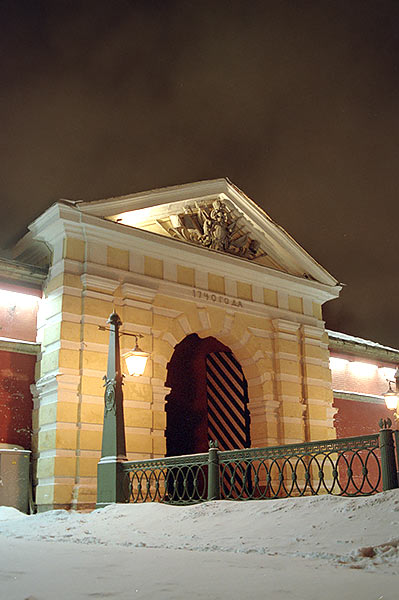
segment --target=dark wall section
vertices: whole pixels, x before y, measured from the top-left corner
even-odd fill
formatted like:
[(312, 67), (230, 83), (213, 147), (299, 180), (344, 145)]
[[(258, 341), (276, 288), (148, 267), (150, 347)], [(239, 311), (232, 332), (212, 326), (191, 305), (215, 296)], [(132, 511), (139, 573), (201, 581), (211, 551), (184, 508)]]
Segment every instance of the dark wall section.
[(4, 351), (0, 351), (0, 442), (22, 446), (25, 449), (31, 449), (32, 410), (33, 406), (30, 386), (34, 381), (34, 372), (36, 359), (35, 355), (24, 354)]

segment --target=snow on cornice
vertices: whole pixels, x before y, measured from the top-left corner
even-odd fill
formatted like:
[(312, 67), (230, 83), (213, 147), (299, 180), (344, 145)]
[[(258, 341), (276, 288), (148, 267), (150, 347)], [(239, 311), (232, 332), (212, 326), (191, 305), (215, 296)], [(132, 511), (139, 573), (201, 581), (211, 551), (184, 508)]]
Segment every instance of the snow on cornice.
[(330, 340), (337, 340), (346, 343), (354, 345), (360, 345), (365, 346), (372, 349), (385, 351), (397, 354), (399, 357), (399, 350), (388, 346), (383, 345), (377, 342), (372, 341), (361, 338), (347, 334), (326, 329), (326, 331)]

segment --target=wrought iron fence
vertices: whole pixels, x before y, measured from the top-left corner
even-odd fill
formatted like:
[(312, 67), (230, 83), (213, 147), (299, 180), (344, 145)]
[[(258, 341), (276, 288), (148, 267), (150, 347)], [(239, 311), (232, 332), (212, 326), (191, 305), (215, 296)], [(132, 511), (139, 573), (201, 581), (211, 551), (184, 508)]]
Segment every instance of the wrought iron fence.
[[(225, 451), (218, 451), (216, 442), (212, 444), (208, 453), (123, 463), (121, 472), (126, 502), (163, 502), (177, 504), (197, 503), (212, 499), (247, 500), (323, 494), (354, 496), (369, 495), (382, 490), (398, 487), (397, 470), (392, 431), (388, 427), (382, 428), (379, 434), (282, 446)], [(399, 436), (395, 435), (398, 444)]]
[(278, 498), (295, 496), (325, 494), (346, 495), (368, 495), (381, 490), (381, 472), (378, 434), (361, 437), (263, 448), (222, 452), (219, 454), (221, 489), (221, 499), (247, 499)]
[(175, 504), (187, 504), (201, 502), (207, 500), (208, 453), (200, 454), (130, 462), (124, 463), (122, 467), (123, 487), (125, 489), (128, 502), (167, 502)]

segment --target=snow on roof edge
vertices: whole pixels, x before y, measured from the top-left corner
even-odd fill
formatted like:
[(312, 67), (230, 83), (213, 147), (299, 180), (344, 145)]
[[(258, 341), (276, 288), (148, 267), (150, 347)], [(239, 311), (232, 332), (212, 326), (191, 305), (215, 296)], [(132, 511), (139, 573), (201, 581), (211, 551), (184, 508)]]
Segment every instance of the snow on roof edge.
[(347, 334), (326, 329), (327, 334), (331, 338), (340, 339), (338, 340), (345, 341), (360, 344), (375, 348), (397, 353), (399, 354), (399, 349), (386, 346), (370, 340), (368, 340)]

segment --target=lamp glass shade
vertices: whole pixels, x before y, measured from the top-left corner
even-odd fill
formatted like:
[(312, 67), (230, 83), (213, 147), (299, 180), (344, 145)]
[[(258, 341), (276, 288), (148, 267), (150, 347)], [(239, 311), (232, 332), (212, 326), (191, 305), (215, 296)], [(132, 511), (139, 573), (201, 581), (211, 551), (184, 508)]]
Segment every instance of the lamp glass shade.
[(149, 354), (143, 351), (139, 350), (133, 350), (125, 355), (124, 357), (126, 365), (129, 375), (138, 376), (142, 375), (144, 372), (148, 358), (149, 358)]
[(399, 398), (398, 394), (397, 394), (393, 392), (389, 392), (385, 394), (384, 393), (384, 397), (386, 405), (389, 410), (396, 410), (398, 406)]

